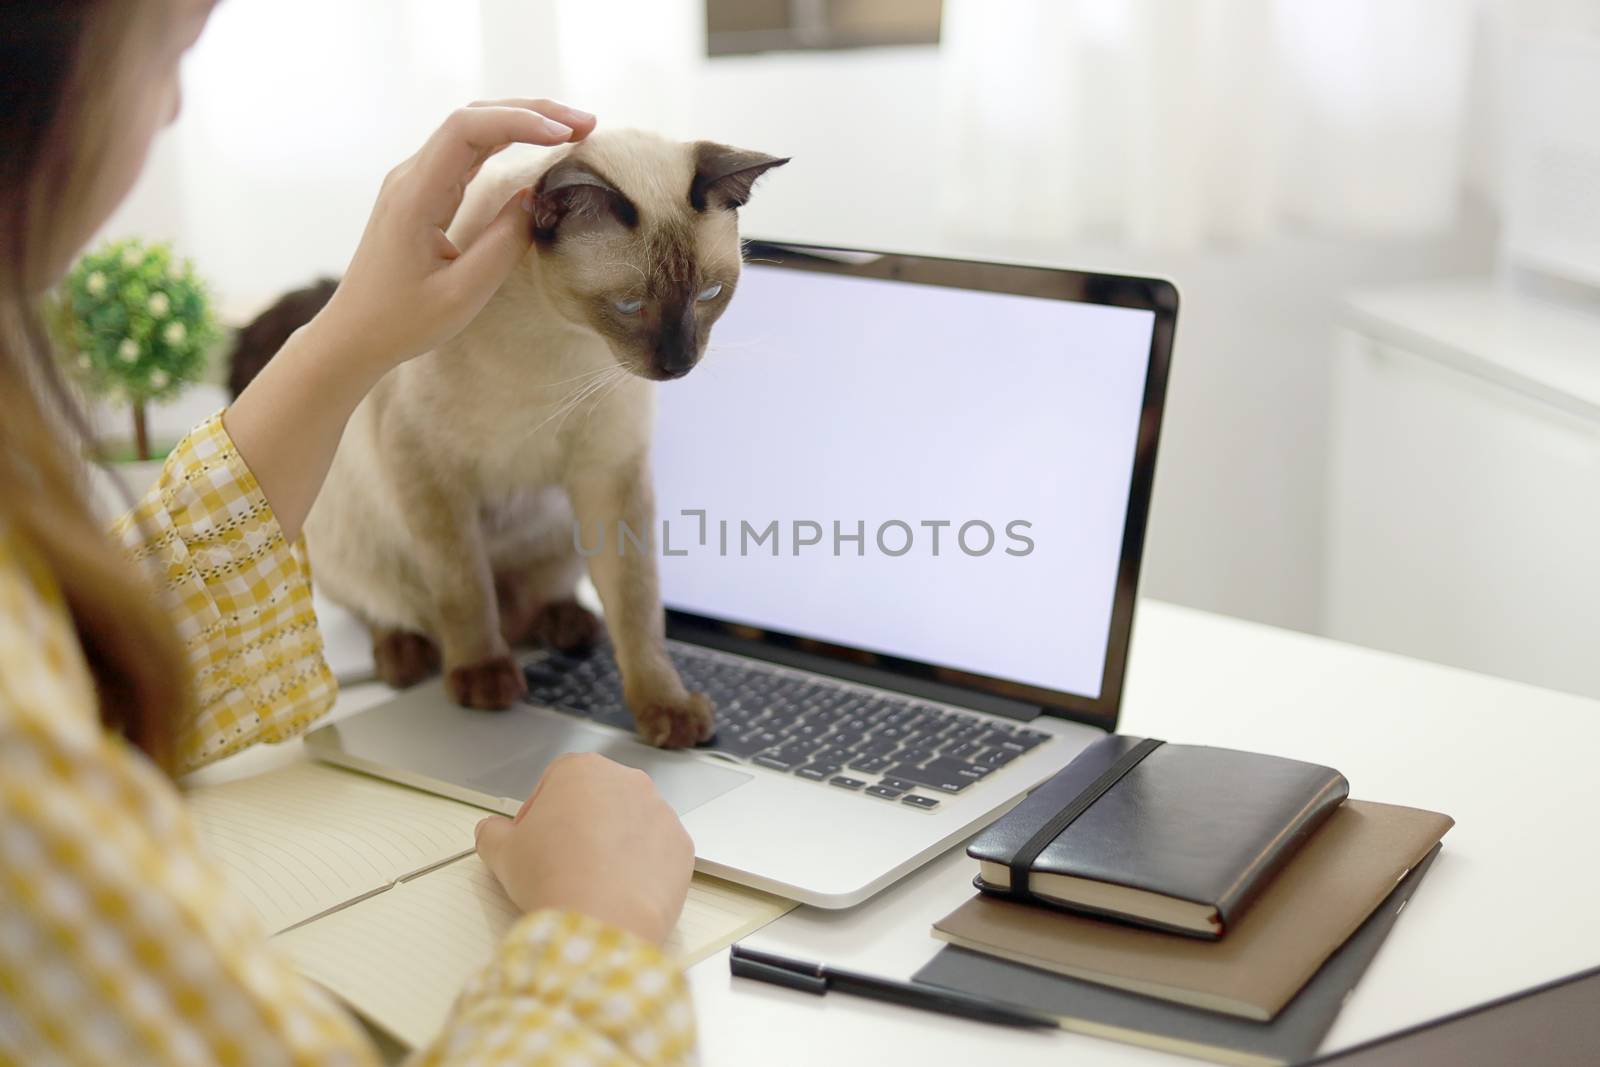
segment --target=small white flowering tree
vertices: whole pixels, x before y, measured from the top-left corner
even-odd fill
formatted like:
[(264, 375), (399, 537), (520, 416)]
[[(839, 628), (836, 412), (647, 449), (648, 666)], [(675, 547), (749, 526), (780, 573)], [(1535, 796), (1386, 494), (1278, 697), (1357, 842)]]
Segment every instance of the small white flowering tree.
[(59, 340), (92, 391), (128, 404), (132, 412), (136, 458), (151, 458), (145, 405), (172, 397), (205, 374), (209, 350), (220, 336), (206, 285), (194, 274), (191, 261), (177, 259), (169, 245), (132, 239), (107, 243), (82, 257), (62, 283), (56, 325)]

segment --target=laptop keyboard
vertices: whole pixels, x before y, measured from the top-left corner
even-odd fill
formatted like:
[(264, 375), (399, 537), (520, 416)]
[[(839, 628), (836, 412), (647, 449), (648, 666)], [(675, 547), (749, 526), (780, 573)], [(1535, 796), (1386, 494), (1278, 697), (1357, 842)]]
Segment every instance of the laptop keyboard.
[[(716, 705), (717, 736), (697, 747), (808, 781), (921, 810), (937, 809), (940, 796), (959, 793), (1050, 738), (1047, 733), (881, 691), (860, 688), (670, 641), (668, 650), (688, 689), (705, 692)], [(609, 648), (603, 647), (584, 657), (550, 653), (525, 665), (528, 702), (629, 731), (635, 726), (623, 702), (621, 680)]]

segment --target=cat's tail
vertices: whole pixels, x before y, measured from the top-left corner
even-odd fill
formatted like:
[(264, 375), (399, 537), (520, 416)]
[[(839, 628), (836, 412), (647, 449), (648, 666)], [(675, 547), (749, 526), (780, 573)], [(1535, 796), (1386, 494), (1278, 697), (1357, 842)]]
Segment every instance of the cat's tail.
[(228, 385), (230, 397), (236, 398), (267, 364), (294, 332), (321, 311), (333, 294), (338, 284), (337, 279), (323, 278), (309, 286), (285, 294), (238, 333), (230, 358)]

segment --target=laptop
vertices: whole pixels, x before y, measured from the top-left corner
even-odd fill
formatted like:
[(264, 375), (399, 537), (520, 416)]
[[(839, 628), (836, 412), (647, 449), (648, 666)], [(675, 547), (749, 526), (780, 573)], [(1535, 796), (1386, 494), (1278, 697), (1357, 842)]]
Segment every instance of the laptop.
[(1117, 723), (1178, 301), (1175, 287), (1162, 279), (753, 241), (736, 297), (716, 327), (703, 362), (686, 379), (660, 385), (652, 454), (659, 530), (653, 532), (672, 654), (687, 684), (716, 701), (719, 727), (713, 741), (690, 751), (662, 752), (635, 741), (612, 658), (603, 646), (586, 657), (528, 652), (526, 701), (508, 712), (457, 708), (434, 681), (308, 735), (316, 758), (509, 814), (517, 810), (551, 760), (564, 752), (595, 751), (648, 772), (694, 838), (698, 870), (825, 909), (857, 904), (996, 819)]

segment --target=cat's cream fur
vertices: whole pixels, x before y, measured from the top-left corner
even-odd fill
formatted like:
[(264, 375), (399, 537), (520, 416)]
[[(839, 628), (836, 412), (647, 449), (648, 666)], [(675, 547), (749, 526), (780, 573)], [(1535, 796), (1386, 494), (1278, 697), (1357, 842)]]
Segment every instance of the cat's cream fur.
[[(596, 623), (572, 598), (586, 563), (599, 593), (639, 733), (654, 744), (686, 745), (710, 736), (714, 718), (707, 698), (687, 691), (666, 655), (654, 555), (616, 549), (617, 519), (644, 533), (655, 524), (648, 458), (655, 378), (679, 376), (699, 355), (710, 327), (737, 285), (741, 257), (736, 214), (756, 176), (783, 160), (704, 143), (686, 145), (636, 131), (608, 131), (570, 148), (497, 158), (472, 182), (448, 236), (465, 248), (517, 188), (533, 185), (538, 193), (529, 221), (541, 238), (484, 310), (456, 339), (392, 372), (356, 410), (306, 528), (313, 569), (323, 589), (371, 625), (381, 674), (398, 685), (416, 681), (441, 659), (450, 690), (461, 704), (507, 707), (525, 688), (509, 646), (538, 638), (566, 648), (594, 638)], [(574, 548), (575, 516), (589, 545), (598, 529), (608, 529), (606, 549), (585, 561)], [(646, 300), (637, 318), (616, 313), (619, 293)], [(724, 288), (712, 301), (696, 300), (716, 282)]]

